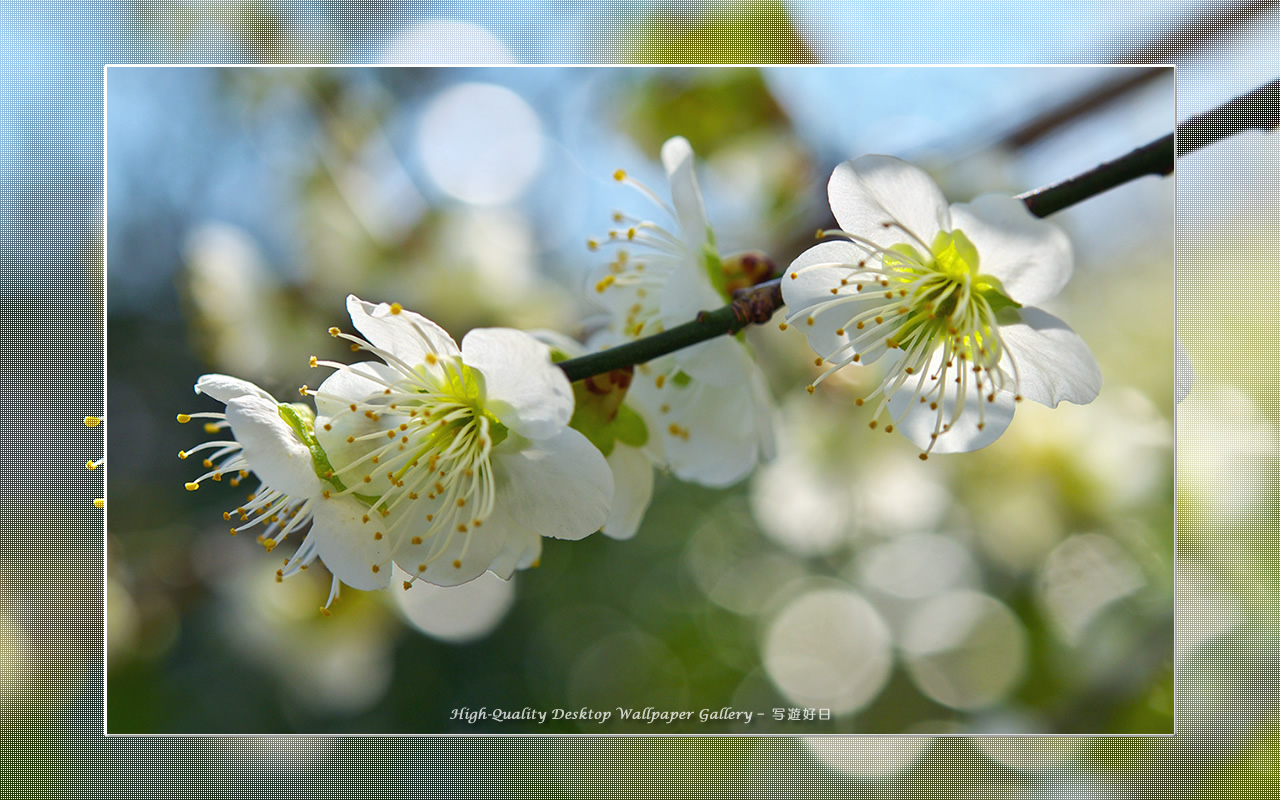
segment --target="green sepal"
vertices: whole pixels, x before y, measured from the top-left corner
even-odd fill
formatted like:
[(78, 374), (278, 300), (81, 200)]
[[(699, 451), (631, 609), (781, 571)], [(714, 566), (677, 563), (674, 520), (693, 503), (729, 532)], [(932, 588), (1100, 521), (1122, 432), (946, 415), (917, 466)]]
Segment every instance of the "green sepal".
[(346, 488), (335, 472), (325, 452), (313, 433), (314, 413), (311, 408), (303, 404), (278, 404), (278, 414), (295, 433), (308, 449), (312, 460), (313, 470), (318, 477), (328, 482), (341, 492)]
[(640, 415), (628, 406), (624, 405), (619, 408), (613, 423), (617, 441), (635, 448), (643, 447), (647, 443), (648, 437), (647, 427)]
[(714, 244), (714, 239), (708, 227), (708, 241), (702, 246), (700, 254), (703, 267), (717, 293), (727, 300), (731, 300), (727, 285), (727, 279), (722, 260)]
[(1013, 300), (1008, 295), (999, 279), (989, 275), (979, 275), (975, 281), (974, 291), (990, 305), (993, 313), (998, 314), (1002, 311), (1009, 308), (1022, 308), (1022, 304)]

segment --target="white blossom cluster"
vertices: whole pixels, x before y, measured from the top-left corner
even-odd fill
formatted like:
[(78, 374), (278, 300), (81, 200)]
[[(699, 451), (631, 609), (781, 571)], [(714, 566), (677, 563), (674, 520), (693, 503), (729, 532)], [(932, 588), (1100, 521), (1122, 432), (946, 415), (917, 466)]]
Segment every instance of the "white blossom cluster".
[[(255, 530), (268, 551), (295, 531), (306, 536), (276, 576), (286, 578), (319, 559), (333, 576), (330, 604), (343, 584), (363, 591), (389, 587), (397, 566), (415, 580), (450, 587), (492, 572), (503, 579), (538, 562), (543, 537), (577, 540), (599, 531), (619, 540), (634, 535), (651, 500), (654, 468), (712, 488), (733, 485), (773, 455), (775, 405), (751, 347), (738, 336), (721, 336), (630, 367), (571, 383), (556, 362), (653, 336), (731, 301), (736, 290), (769, 280), (770, 261), (754, 254), (721, 255), (704, 208), (689, 142), (677, 136), (660, 153), (670, 182), (670, 203), (620, 170), (613, 177), (638, 189), (671, 220), (665, 225), (618, 212), (614, 229), (588, 247), (612, 255), (589, 280), (587, 293), (605, 312), (605, 321), (584, 344), (558, 333), (495, 328), (471, 330), (459, 343), (432, 321), (397, 304), (346, 300), (355, 333), (329, 331), (374, 358), (349, 364), (316, 359), (310, 365), (335, 370), (317, 389), (301, 389), (315, 403), (283, 403), (255, 385), (226, 375), (202, 375), (194, 388), (225, 405), (225, 411), (179, 414), (182, 423), (201, 417), (213, 439), (180, 454), (183, 459), (199, 454), (206, 472), (186, 484), (192, 491), (207, 481), (259, 481), (244, 503), (225, 514), (236, 532)], [(901, 431), (921, 454), (968, 452), (989, 445), (1008, 428), (1018, 401), (1089, 403), (1101, 389), (1101, 372), (1086, 344), (1061, 320), (1036, 307), (1066, 286), (1072, 271), (1071, 243), (1055, 225), (1036, 218), (1014, 197), (989, 195), (951, 206), (923, 170), (888, 156), (867, 156), (840, 165), (830, 179), (829, 200), (839, 225), (780, 274), (787, 326), (801, 329), (826, 369), (808, 391), (839, 369), (885, 365), (884, 379), (855, 404), (870, 406), (869, 426)]]

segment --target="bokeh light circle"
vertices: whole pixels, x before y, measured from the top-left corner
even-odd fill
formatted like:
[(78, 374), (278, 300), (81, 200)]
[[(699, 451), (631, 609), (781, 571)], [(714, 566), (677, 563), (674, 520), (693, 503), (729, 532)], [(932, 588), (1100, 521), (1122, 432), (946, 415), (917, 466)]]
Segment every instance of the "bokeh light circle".
[(829, 709), (835, 714), (848, 714), (865, 706), (879, 694), (888, 678), (892, 663), (889, 628), (874, 608), (855, 592), (839, 588), (822, 588), (809, 591), (790, 601), (772, 620), (763, 639), (763, 658), (766, 671), (775, 685), (790, 701), (802, 706)]
[(1007, 696), (1017, 685), (1024, 673), (1027, 659), (1026, 635), (1013, 611), (995, 598), (974, 591), (956, 591), (939, 595), (923, 604), (909, 620), (901, 643), (910, 676), (922, 693), (939, 703), (956, 709), (971, 710), (990, 706)]
[(542, 158), (542, 128), (537, 114), (527, 102), (511, 90), (493, 84), (462, 83), (443, 90), (427, 107), (419, 123), (418, 138), (421, 155), (428, 174), (444, 192), (462, 201), (482, 205), (497, 205), (512, 201), (524, 191), (540, 169)]

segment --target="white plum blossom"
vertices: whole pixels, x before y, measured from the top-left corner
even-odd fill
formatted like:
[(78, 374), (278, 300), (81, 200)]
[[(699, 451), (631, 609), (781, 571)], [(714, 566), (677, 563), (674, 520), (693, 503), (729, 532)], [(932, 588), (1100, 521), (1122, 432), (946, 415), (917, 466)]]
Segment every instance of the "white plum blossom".
[(1102, 381), (1099, 368), (1087, 345), (1061, 320), (1035, 306), (1057, 295), (1072, 273), (1071, 243), (1057, 226), (1033, 216), (1018, 199), (985, 194), (968, 203), (948, 205), (936, 183), (920, 168), (889, 156), (866, 156), (838, 165), (828, 184), (830, 203), (841, 230), (820, 233), (826, 240), (796, 258), (781, 281), (789, 322), (805, 332), (814, 351), (831, 365), (814, 383), (851, 364), (887, 363), (885, 380), (857, 404), (874, 403), (871, 428), (888, 416), (887, 430), (898, 429), (927, 454), (971, 451), (989, 445), (1008, 428), (1017, 401), (1027, 397), (1052, 408), (1063, 400), (1084, 405), (1096, 398)]
[[(185, 486), (194, 492), (206, 480), (221, 482), (224, 477), (233, 488), (252, 473), (261, 483), (242, 505), (224, 514), (224, 518), (242, 523), (230, 530), (234, 535), (260, 525), (264, 528), (258, 539), (269, 552), (292, 532), (310, 527), (302, 544), (277, 574), (277, 580), (294, 574), (319, 557), (334, 577), (325, 609), (336, 599), (341, 583), (360, 589), (386, 588), (392, 573), (384, 547), (364, 547), (359, 526), (353, 521), (368, 509), (354, 498), (341, 498), (316, 472), (324, 463), (324, 455), (315, 445), (311, 410), (303, 404), (283, 404), (254, 384), (228, 375), (208, 374), (197, 379), (195, 393), (208, 395), (225, 404), (225, 412), (202, 412), (177, 415), (180, 423), (204, 417), (206, 433), (215, 434), (228, 429), (234, 438), (212, 440), (178, 454), (182, 460), (202, 451), (214, 451), (201, 460), (206, 472)], [(356, 546), (363, 551), (364, 562), (355, 568), (346, 554)]]
[[(718, 308), (730, 300), (734, 288), (744, 288), (768, 276), (771, 266), (764, 257), (749, 253), (723, 259), (707, 219), (694, 168), (694, 154), (687, 140), (676, 136), (663, 144), (661, 158), (670, 182), (672, 205), (620, 169), (613, 177), (643, 193), (676, 223), (678, 232), (672, 232), (657, 223), (615, 212), (614, 221), (619, 224), (603, 241), (590, 240), (589, 249), (616, 248), (616, 257), (592, 275), (590, 295), (609, 313), (607, 330), (592, 345), (615, 345), (654, 334), (694, 319), (700, 311)], [(680, 479), (710, 486), (727, 486), (745, 477), (759, 461), (772, 459), (774, 448), (772, 418), (775, 411), (766, 383), (747, 346), (735, 336), (716, 338), (637, 366), (628, 398), (653, 423), (649, 431), (658, 439), (666, 466)]]
[[(525, 332), (500, 328), (471, 330), (460, 346), (435, 323), (396, 304), (371, 304), (351, 295), (346, 302), (353, 324), (364, 338), (331, 329), (331, 333), (382, 359), (349, 365), (312, 359), (313, 364), (337, 369), (317, 390), (307, 390), (317, 400), (316, 438), (330, 461), (336, 496), (359, 498), (366, 510), (350, 524), (360, 531), (357, 542), (386, 541), (386, 555), (415, 579), (439, 585), (460, 585), (490, 570), (504, 579), (537, 561), (543, 536), (578, 540), (600, 529), (608, 517), (613, 485), (604, 457), (582, 434), (567, 427), (574, 410), (573, 390), (563, 372), (552, 364), (549, 348)], [(353, 547), (343, 560), (370, 570), (363, 553)]]

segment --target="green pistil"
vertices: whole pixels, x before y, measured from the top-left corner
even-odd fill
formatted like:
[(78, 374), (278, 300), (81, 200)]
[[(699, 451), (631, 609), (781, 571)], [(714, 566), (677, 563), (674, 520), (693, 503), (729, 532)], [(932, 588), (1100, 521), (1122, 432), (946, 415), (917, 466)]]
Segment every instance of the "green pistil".
[[(909, 310), (896, 338), (903, 342), (910, 341), (922, 333), (928, 337), (958, 336), (965, 356), (972, 359), (985, 340), (990, 340), (995, 314), (1006, 308), (1020, 308), (1020, 304), (1010, 298), (997, 278), (979, 273), (980, 258), (976, 247), (962, 230), (938, 232), (930, 249), (930, 257), (925, 257), (911, 244), (901, 243), (890, 247), (881, 261), (888, 277), (900, 287), (913, 283), (918, 283), (909, 301)], [(958, 315), (969, 320), (970, 330), (952, 331), (953, 321)], [(957, 308), (964, 294), (967, 309)], [(974, 328), (973, 320), (980, 323)]]

